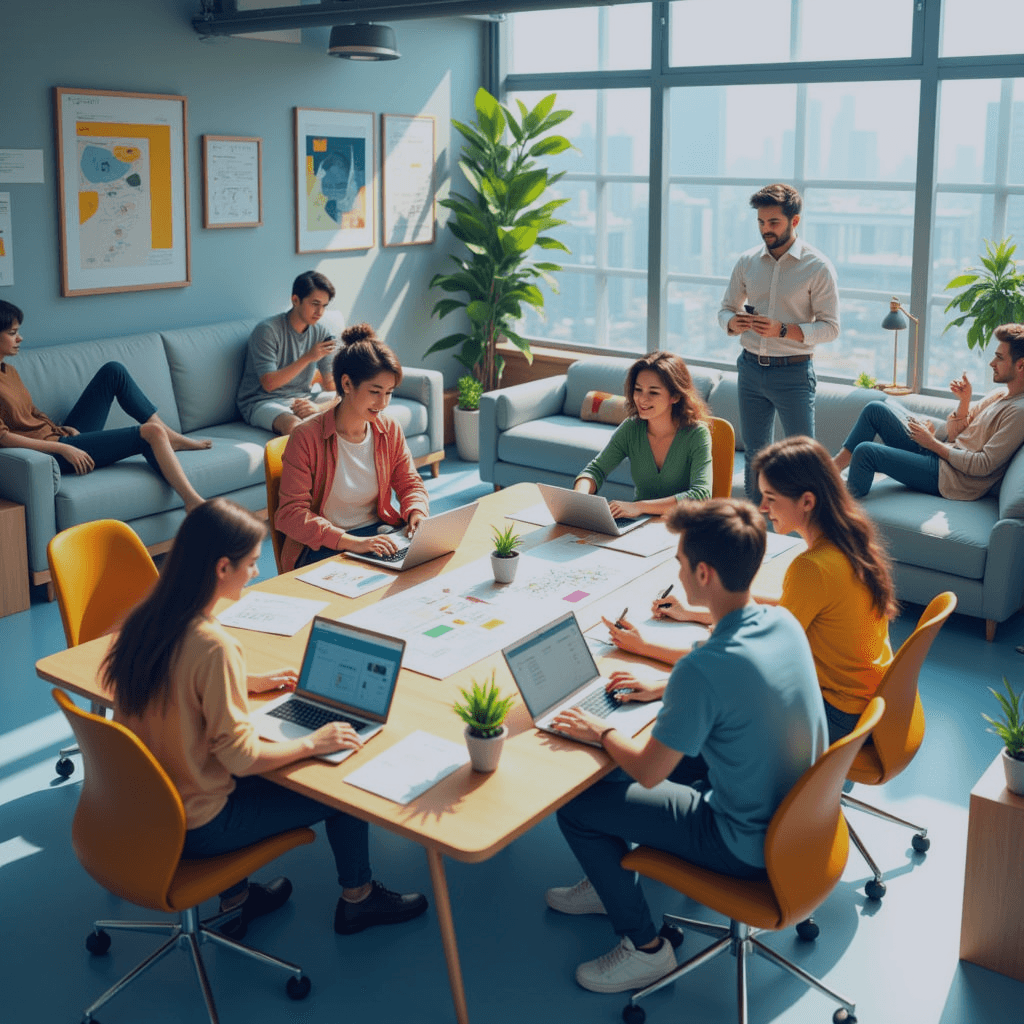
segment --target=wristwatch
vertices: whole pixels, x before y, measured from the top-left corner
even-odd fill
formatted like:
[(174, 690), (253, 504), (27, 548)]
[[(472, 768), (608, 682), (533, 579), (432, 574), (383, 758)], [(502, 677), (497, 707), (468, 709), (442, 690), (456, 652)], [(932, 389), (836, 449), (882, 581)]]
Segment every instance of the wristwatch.
[(785, 338), (788, 332), (788, 328), (785, 323), (781, 323), (778, 337)]

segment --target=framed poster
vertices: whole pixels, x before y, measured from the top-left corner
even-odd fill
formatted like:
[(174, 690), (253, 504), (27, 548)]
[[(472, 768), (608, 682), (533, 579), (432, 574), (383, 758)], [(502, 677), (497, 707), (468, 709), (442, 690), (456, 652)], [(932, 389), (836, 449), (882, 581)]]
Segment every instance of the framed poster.
[(185, 286), (190, 284), (186, 113), (188, 100), (182, 96), (55, 88), (62, 295), (69, 296)]
[(296, 228), (296, 252), (303, 253), (371, 248), (375, 245), (376, 195), (373, 114), (310, 108), (295, 108)]
[(435, 120), (432, 116), (394, 115), (383, 114), (382, 119), (382, 172), (383, 244), (387, 246), (431, 244), (435, 239), (434, 171), (435, 157)]
[(204, 135), (202, 139), (204, 228), (230, 228), (262, 226), (261, 155), (261, 138), (255, 137)]

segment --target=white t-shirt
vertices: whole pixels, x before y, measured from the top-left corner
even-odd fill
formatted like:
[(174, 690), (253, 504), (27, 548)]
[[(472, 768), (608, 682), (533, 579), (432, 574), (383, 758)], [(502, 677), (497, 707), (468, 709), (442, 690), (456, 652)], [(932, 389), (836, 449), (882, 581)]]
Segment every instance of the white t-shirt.
[(334, 525), (346, 530), (353, 529), (371, 524), (377, 520), (377, 503), (379, 488), (374, 460), (373, 432), (367, 427), (365, 439), (360, 442), (349, 442), (339, 435), (337, 439), (338, 451), (337, 467), (331, 489), (325, 499), (322, 514)]

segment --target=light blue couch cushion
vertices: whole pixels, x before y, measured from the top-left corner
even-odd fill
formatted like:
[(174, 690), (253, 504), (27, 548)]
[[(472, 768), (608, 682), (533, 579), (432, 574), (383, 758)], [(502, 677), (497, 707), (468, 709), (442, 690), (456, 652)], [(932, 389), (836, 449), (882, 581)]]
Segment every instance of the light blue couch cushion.
[(1011, 460), (1000, 486), (998, 494), (999, 512), (999, 519), (1024, 519), (1024, 448), (1021, 448)]
[[(158, 333), (148, 333), (74, 344), (25, 349), (12, 362), (32, 396), (36, 406), (57, 423), (62, 423), (88, 383), (104, 363), (114, 360), (124, 364), (141, 389), (156, 406), (163, 421), (173, 429), (180, 430), (181, 426), (167, 362)], [(106, 423), (107, 430), (136, 424), (115, 402)]]
[(428, 415), (426, 407), (419, 402), (397, 397), (393, 397), (387, 409), (387, 415), (399, 424), (411, 446), (413, 437), (426, 434), (428, 428)]

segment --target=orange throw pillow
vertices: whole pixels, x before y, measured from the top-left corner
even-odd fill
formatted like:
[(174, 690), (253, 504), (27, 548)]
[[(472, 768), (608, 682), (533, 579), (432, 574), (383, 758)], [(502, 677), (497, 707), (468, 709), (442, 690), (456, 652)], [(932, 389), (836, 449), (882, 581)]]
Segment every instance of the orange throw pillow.
[(585, 421), (598, 422), (617, 426), (623, 422), (627, 415), (627, 404), (624, 396), (593, 390), (586, 394), (581, 407), (580, 418)]

